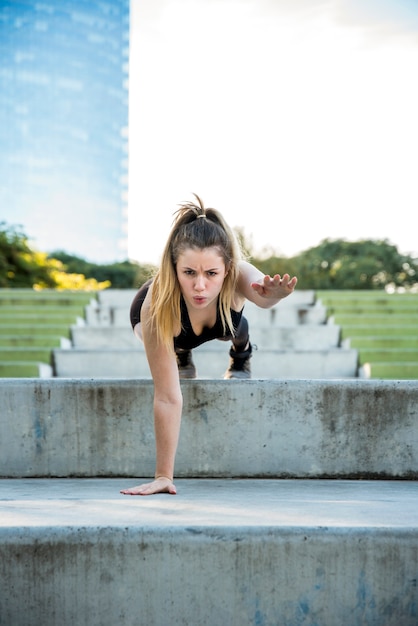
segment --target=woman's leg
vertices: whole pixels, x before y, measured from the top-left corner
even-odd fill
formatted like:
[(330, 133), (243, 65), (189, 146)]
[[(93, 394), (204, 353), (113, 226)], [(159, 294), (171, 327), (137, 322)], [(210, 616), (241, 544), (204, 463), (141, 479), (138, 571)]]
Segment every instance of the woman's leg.
[(232, 346), (229, 353), (230, 357), (230, 363), (228, 368), (224, 375), (224, 379), (246, 379), (251, 378), (251, 373), (250, 360), (252, 353), (252, 347), (249, 338), (249, 328), (247, 320), (243, 315), (235, 335), (232, 339)]

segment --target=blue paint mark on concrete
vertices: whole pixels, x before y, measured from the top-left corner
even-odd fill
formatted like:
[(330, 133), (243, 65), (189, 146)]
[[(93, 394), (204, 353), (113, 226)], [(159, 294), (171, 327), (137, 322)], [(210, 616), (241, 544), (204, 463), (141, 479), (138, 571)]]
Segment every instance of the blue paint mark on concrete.
[(253, 622), (254, 626), (266, 626), (267, 623), (265, 614), (261, 611), (259, 606), (260, 602), (259, 598), (257, 597), (256, 596), (255, 602), (256, 608)]
[(35, 415), (34, 427), (34, 431), (36, 443), (36, 448), (37, 452), (42, 452), (42, 443), (45, 439), (45, 426), (41, 419), (39, 414)]

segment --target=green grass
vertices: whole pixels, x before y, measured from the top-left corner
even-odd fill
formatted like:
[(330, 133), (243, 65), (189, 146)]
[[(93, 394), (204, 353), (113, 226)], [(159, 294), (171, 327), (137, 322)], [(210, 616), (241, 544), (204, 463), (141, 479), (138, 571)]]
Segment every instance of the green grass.
[(35, 378), (39, 377), (39, 367), (37, 363), (19, 362), (10, 362), (0, 361), (0, 378)]
[(0, 334), (0, 354), (2, 349), (2, 348), (23, 347), (60, 347), (61, 343), (61, 335), (29, 335), (25, 334), (21, 335), (13, 335), (9, 336)]
[(43, 348), (35, 347), (16, 347), (10, 348), (0, 347), (0, 357), (1, 361), (14, 362), (42, 362), (47, 364), (51, 364), (51, 347), (49, 346)]
[(328, 317), (332, 317), (334, 323), (341, 327), (341, 338), (350, 340), (350, 346), (358, 350), (360, 364), (369, 363), (372, 378), (383, 379), (418, 379), (418, 294), (388, 294), (377, 291), (317, 291), (316, 296), (327, 309)]
[(369, 325), (355, 325), (347, 324), (342, 327), (342, 339), (360, 337), (383, 337), (387, 336), (405, 338), (412, 336), (413, 337), (417, 334), (418, 330), (416, 325), (394, 325), (392, 320), (392, 325), (373, 325), (372, 327)]
[(377, 348), (392, 349), (390, 348), (405, 349), (410, 349), (414, 348), (418, 350), (418, 336), (412, 336), (408, 335), (404, 336), (400, 335), (396, 336), (389, 336), (385, 335), (378, 335), (362, 337), (360, 336), (352, 336), (350, 340), (351, 347), (358, 349)]
[(371, 378), (376, 379), (410, 380), (418, 379), (418, 362), (412, 363), (407, 363), (403, 362), (397, 363), (389, 362), (391, 363), (381, 362), (379, 363), (371, 363)]
[[(39, 336), (37, 335), (46, 336), (56, 336), (58, 335), (64, 337), (69, 338), (70, 334), (70, 329), (68, 324), (51, 324), (45, 323), (43, 324), (33, 324), (11, 325), (13, 324), (4, 325), (0, 324), (0, 336), (6, 336), (21, 337), (26, 335)], [(74, 317), (74, 324), (76, 320)]]
[(61, 338), (70, 338), (70, 328), (77, 322), (77, 318), (84, 318), (84, 309), (95, 297), (95, 293), (79, 292), (60, 292), (52, 290), (36, 291), (29, 289), (0, 289), (0, 377), (39, 377), (39, 363), (51, 364), (52, 350), (60, 345)]
[(343, 327), (348, 325), (354, 327), (357, 325), (372, 328), (375, 326), (385, 326), (383, 327), (398, 326), (417, 328), (418, 313), (414, 315), (396, 314), (389, 315), (369, 312), (362, 314), (357, 314), (352, 316), (348, 315), (342, 315), (338, 313), (332, 316), (334, 323)]

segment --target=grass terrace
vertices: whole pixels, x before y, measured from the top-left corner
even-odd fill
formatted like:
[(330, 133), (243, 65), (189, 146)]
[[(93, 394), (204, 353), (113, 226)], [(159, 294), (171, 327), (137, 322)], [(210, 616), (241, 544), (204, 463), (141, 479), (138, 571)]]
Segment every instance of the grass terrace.
[(327, 308), (329, 318), (341, 327), (342, 340), (349, 340), (350, 346), (359, 350), (360, 365), (368, 363), (371, 369), (371, 377), (377, 379), (418, 379), (418, 294), (390, 294), (379, 291), (317, 291), (316, 295)]
[(53, 348), (59, 347), (64, 339), (70, 339), (70, 326), (76, 324), (78, 318), (84, 319), (84, 307), (95, 297), (95, 293), (50, 290), (36, 291), (29, 289), (0, 289), (0, 377), (38, 377), (44, 375), (51, 363), (51, 355)]

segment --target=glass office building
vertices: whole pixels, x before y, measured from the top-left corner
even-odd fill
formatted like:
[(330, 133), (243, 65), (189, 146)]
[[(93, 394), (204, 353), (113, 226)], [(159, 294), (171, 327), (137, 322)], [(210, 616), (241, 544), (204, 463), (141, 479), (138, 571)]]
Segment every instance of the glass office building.
[(129, 0), (1, 0), (0, 8), (0, 221), (21, 226), (35, 248), (42, 251), (64, 250), (95, 262), (110, 262), (127, 258), (128, 99), (129, 25)]

